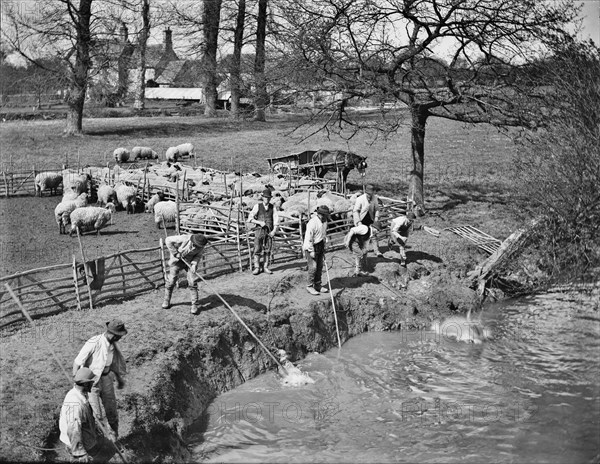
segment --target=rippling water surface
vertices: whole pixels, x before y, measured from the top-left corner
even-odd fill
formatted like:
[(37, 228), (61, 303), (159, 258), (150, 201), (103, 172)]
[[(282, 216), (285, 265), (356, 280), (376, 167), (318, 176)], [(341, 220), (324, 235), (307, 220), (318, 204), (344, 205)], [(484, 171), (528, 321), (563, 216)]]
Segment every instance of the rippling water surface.
[(265, 374), (215, 399), (194, 434), (189, 437), (196, 462), (541, 462), (571, 463), (597, 461), (600, 451), (600, 314), (596, 302), (566, 295), (547, 294), (521, 301), (490, 306), (483, 311), (482, 320), (493, 332), (493, 339), (481, 345), (460, 343), (431, 332), (404, 332), (368, 333), (345, 342), (341, 350), (335, 349), (322, 354), (312, 354), (296, 365), (314, 379), (316, 383), (299, 387), (284, 387), (274, 373)]

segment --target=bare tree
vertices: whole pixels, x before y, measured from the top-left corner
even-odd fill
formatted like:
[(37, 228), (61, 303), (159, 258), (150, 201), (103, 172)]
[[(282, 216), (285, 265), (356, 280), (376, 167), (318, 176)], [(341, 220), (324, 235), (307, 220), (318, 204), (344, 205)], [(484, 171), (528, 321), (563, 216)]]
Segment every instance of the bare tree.
[(255, 90), (256, 95), (254, 103), (255, 105), (255, 121), (265, 121), (265, 110), (268, 100), (267, 85), (265, 75), (265, 60), (266, 56), (265, 47), (267, 24), (267, 8), (268, 0), (258, 0), (258, 9), (256, 35), (256, 50), (254, 68)]
[(217, 116), (216, 109), (218, 95), (217, 88), (218, 84), (217, 65), (217, 60), (219, 29), (221, 6), (222, 0), (204, 0), (203, 5), (202, 17), (204, 41), (202, 48), (202, 59), (204, 74), (204, 91), (206, 104), (204, 115), (212, 117)]
[(137, 110), (143, 110), (145, 106), (146, 68), (146, 48), (151, 26), (150, 21), (150, 0), (141, 0), (141, 7), (142, 25), (137, 43), (138, 43), (139, 63), (139, 73), (135, 87), (134, 104), (134, 108)]
[[(526, 124), (528, 115), (523, 113), (523, 107), (514, 112), (516, 100), (522, 101), (517, 71), (538, 53), (546, 37), (559, 33), (579, 13), (570, 0), (543, 2), (534, 0), (374, 0), (290, 0), (280, 6), (287, 22), (287, 33), (281, 37), (288, 46), (288, 55), (285, 59), (289, 69), (301, 69), (312, 74), (312, 88), (332, 95), (322, 112), (323, 129), (351, 137), (355, 130), (369, 129), (390, 137), (401, 127), (404, 112), (400, 108), (409, 108), (413, 168), (410, 176), (409, 195), (417, 204), (423, 206), (424, 199), (425, 145), (426, 123), (433, 116), (473, 123)], [(367, 99), (380, 102), (380, 119), (374, 123), (361, 120), (351, 109), (353, 101)], [(436, 77), (431, 75), (428, 60), (437, 56), (444, 58), (436, 61), (442, 68)]]
[(244, 43), (244, 32), (246, 12), (246, 4), (245, 0), (238, 0), (238, 8), (236, 16), (236, 24), (234, 32), (234, 38), (233, 57), (230, 70), (231, 108), (231, 118), (238, 118), (240, 113), (241, 83), (241, 63), (242, 51)]

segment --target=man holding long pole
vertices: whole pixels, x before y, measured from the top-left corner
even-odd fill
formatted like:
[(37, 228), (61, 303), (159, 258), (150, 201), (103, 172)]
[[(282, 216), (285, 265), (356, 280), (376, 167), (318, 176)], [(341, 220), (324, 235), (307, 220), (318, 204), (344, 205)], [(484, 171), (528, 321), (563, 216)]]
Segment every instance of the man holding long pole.
[(191, 300), (191, 314), (198, 314), (199, 310), (197, 284), (199, 279), (195, 274), (200, 259), (203, 251), (209, 240), (203, 234), (194, 234), (192, 235), (177, 235), (167, 237), (165, 243), (170, 253), (169, 266), (169, 270), (166, 283), (164, 300), (162, 306), (163, 310), (171, 307), (171, 297), (177, 280), (177, 276), (180, 270), (187, 269), (184, 259), (192, 264), (187, 273), (188, 286)]
[(308, 265), (308, 274), (307, 291), (313, 295), (318, 295), (329, 291), (327, 287), (322, 286), (322, 274), (325, 257), (325, 251), (327, 224), (331, 214), (329, 208), (325, 205), (319, 206), (307, 225), (303, 245), (304, 250)]

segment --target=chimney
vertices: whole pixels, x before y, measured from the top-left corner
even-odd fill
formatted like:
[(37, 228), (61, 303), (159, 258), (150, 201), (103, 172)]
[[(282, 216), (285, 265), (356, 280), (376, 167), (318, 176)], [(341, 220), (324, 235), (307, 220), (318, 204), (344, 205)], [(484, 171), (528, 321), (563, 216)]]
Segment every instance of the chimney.
[(164, 42), (165, 52), (169, 52), (173, 51), (172, 38), (172, 31), (168, 27), (164, 32)]
[(122, 23), (119, 32), (120, 34), (120, 38), (122, 43), (126, 43), (128, 40), (128, 30), (126, 25), (124, 24), (126, 23)]

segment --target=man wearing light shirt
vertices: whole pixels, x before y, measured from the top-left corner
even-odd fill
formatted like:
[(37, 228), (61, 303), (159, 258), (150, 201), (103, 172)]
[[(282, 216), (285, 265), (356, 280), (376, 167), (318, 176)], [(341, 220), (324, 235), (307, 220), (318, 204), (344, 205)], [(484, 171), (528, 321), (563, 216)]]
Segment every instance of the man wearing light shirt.
[(406, 255), (405, 248), (408, 238), (410, 229), (415, 219), (415, 215), (413, 212), (409, 211), (406, 216), (402, 215), (397, 217), (391, 221), (390, 227), (389, 248), (391, 249), (393, 245), (397, 245), (399, 248), (399, 252), (402, 266), (406, 266)]
[(331, 214), (329, 208), (324, 205), (320, 205), (307, 224), (303, 245), (303, 249), (308, 263), (308, 282), (307, 291), (313, 295), (317, 295), (328, 292), (327, 287), (322, 287), (322, 274), (325, 256), (325, 251), (327, 222)]
[(96, 419), (102, 423), (108, 432), (114, 434), (108, 438), (115, 440), (118, 435), (118, 416), (114, 386), (114, 377), (117, 381), (119, 390), (125, 386), (124, 376), (126, 372), (125, 359), (115, 343), (128, 333), (123, 323), (119, 318), (106, 323), (107, 328), (104, 333), (93, 337), (88, 340), (80, 351), (73, 364), (73, 375), (76, 376), (78, 371), (84, 367), (89, 368), (95, 376), (94, 383), (89, 394), (89, 401)]
[(365, 193), (357, 198), (353, 210), (353, 221), (355, 227), (362, 225), (369, 227), (369, 237), (372, 237), (373, 249), (377, 257), (383, 256), (378, 247), (378, 243), (376, 235), (378, 231), (379, 223), (379, 201), (377, 197), (374, 193), (374, 186), (370, 184), (365, 186)]
[(92, 409), (88, 400), (89, 393), (95, 380), (95, 375), (89, 368), (83, 367), (77, 371), (74, 377), (74, 386), (66, 395), (62, 405), (59, 420), (60, 439), (65, 445), (73, 461), (78, 462), (108, 462), (115, 452), (115, 447), (104, 437), (100, 433), (97, 428)]

